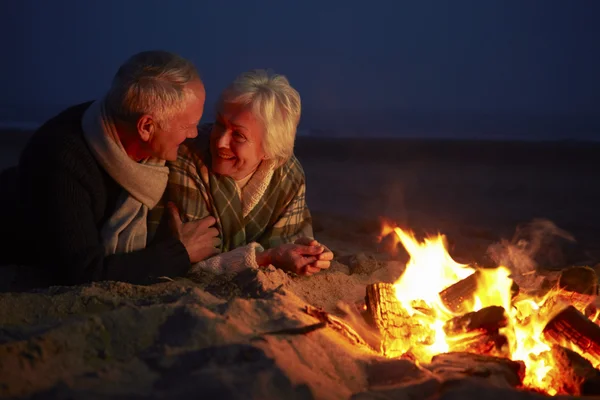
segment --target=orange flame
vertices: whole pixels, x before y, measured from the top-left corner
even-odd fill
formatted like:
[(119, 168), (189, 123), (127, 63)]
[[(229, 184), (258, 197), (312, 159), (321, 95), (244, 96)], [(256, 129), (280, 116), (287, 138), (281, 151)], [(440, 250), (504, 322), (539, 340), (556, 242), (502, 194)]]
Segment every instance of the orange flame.
[[(410, 317), (412, 326), (421, 325), (430, 334), (426, 341), (421, 335), (412, 335), (402, 343), (395, 343), (394, 347), (412, 355), (418, 362), (428, 363), (434, 355), (455, 350), (456, 337), (452, 338), (447, 337), (443, 327), (450, 319), (456, 316), (444, 305), (439, 293), (455, 283), (473, 274), (476, 270), (469, 266), (458, 263), (452, 259), (447, 250), (445, 237), (441, 235), (431, 237), (419, 242), (414, 235), (399, 228), (385, 225), (382, 232), (384, 236), (394, 232), (396, 239), (396, 245), (399, 241), (411, 256), (402, 275), (394, 285), (397, 298)], [(560, 377), (549, 372), (558, 365), (552, 356), (551, 344), (547, 343), (542, 332), (548, 321), (564, 308), (566, 304), (556, 300), (558, 291), (552, 291), (540, 299), (521, 295), (514, 298), (511, 289), (513, 283), (510, 270), (502, 265), (494, 269), (480, 269), (477, 278), (477, 288), (468, 307), (468, 311), (477, 311), (488, 306), (500, 306), (504, 308), (508, 326), (501, 328), (500, 333), (506, 337), (508, 343), (505, 354), (511, 359), (523, 361), (526, 367), (523, 385), (528, 388), (541, 390), (551, 395), (557, 394), (561, 386)], [(600, 309), (592, 319), (597, 320), (600, 315)]]

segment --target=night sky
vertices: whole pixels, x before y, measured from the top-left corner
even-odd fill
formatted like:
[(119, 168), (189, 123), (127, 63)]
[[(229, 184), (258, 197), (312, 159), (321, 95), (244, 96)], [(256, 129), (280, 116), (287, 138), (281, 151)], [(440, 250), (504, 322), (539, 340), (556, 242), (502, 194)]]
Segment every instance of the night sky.
[(96, 97), (103, 93), (120, 63), (135, 52), (151, 49), (171, 50), (189, 58), (196, 64), (206, 84), (209, 103), (213, 103), (220, 90), (240, 72), (253, 68), (269, 68), (286, 75), (302, 95), (304, 111), (312, 115), (354, 110), (402, 110), (408, 112), (465, 112), (600, 115), (600, 1), (560, 0), (387, 1), (327, 0), (284, 1), (132, 0), (90, 1), (74, 0), (2, 0), (0, 4), (0, 34), (2, 45), (0, 107), (5, 117), (46, 116), (67, 105)]

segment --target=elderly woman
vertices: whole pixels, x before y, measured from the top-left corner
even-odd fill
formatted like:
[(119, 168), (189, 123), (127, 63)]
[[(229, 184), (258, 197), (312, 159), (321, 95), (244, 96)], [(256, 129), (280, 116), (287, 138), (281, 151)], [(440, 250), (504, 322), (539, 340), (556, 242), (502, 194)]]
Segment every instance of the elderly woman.
[[(181, 145), (177, 161), (169, 163), (169, 180), (163, 201), (174, 220), (181, 218), (183, 222), (198, 220), (211, 215), (215, 217), (221, 238), (219, 255), (198, 263), (192, 267), (191, 274), (206, 270), (216, 273), (238, 272), (246, 268), (258, 268), (270, 265), (301, 275), (310, 275), (329, 267), (333, 253), (313, 239), (311, 218), (305, 199), (305, 176), (299, 161), (292, 153), (301, 109), (300, 96), (284, 76), (270, 74), (260, 69), (242, 74), (222, 93), (217, 104), (217, 115), (214, 123), (200, 126), (198, 138)], [(151, 213), (148, 225), (156, 227), (161, 218), (159, 209)]]

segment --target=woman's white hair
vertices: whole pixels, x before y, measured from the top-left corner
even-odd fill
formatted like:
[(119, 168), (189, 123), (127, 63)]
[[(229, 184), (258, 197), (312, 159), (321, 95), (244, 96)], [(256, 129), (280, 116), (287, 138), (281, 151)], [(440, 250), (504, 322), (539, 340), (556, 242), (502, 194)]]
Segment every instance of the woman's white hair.
[(226, 103), (249, 107), (254, 116), (262, 122), (265, 132), (263, 149), (267, 157), (278, 160), (280, 164), (285, 162), (292, 156), (293, 152), (296, 130), (300, 119), (301, 109), (301, 101), (299, 93), (292, 87), (286, 77), (264, 70), (253, 70), (241, 74), (221, 94), (219, 104)]
[(112, 116), (129, 122), (133, 122), (142, 115), (148, 114), (154, 117), (158, 123), (166, 124), (173, 115), (184, 110), (193, 93), (186, 85), (191, 82), (200, 79), (195, 66), (188, 60), (176, 54), (164, 51), (145, 51), (134, 55), (121, 65), (114, 78), (106, 97), (106, 107)]

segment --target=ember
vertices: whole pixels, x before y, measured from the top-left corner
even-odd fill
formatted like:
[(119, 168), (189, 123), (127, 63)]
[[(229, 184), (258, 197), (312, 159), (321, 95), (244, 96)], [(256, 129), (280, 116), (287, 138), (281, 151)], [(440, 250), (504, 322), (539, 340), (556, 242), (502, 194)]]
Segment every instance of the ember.
[[(571, 351), (588, 360), (594, 370), (600, 363), (600, 327), (589, 318), (596, 319), (599, 312), (591, 306), (596, 297), (598, 286), (596, 274), (592, 269), (579, 267), (565, 270), (555, 288), (542, 295), (519, 293), (508, 268), (501, 266), (493, 269), (475, 268), (455, 262), (447, 252), (445, 239), (442, 235), (419, 242), (413, 235), (398, 228), (384, 227), (383, 235), (394, 232), (397, 242), (401, 242), (411, 257), (403, 274), (395, 284), (380, 283), (367, 286), (365, 299), (368, 315), (382, 337), (378, 351), (390, 358), (409, 358), (421, 364), (430, 363), (435, 355), (451, 352), (465, 352), (498, 357), (524, 362), (525, 368), (522, 387), (553, 395), (561, 393), (580, 394), (580, 387), (574, 388), (574, 371), (557, 372), (566, 369), (566, 352)], [(589, 370), (581, 382), (590, 376)]]

